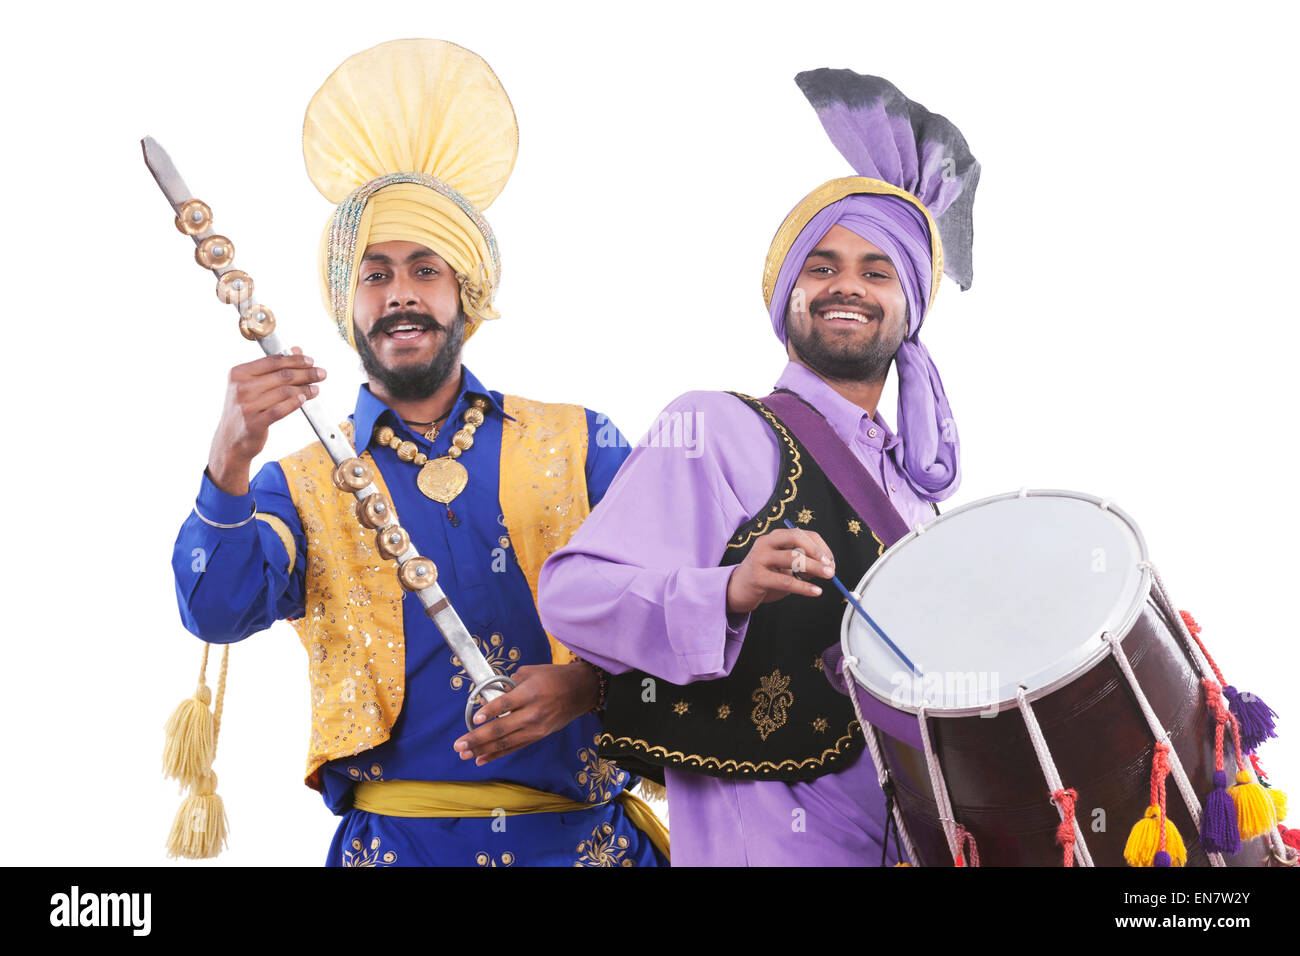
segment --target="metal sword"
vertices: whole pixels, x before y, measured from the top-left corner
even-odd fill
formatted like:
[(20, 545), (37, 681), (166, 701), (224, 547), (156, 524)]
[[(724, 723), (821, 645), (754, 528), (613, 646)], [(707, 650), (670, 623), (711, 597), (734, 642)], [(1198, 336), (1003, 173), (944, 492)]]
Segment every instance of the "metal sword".
[[(335, 465), (335, 484), (358, 498), (359, 521), (377, 531), (377, 543), (384, 552), (386, 536), (389, 548), (405, 543), (405, 548), (393, 555), (403, 589), (414, 592), (472, 681), (465, 710), (465, 725), (473, 731), (472, 713), (475, 700), (491, 701), (516, 685), (509, 676), (496, 672), (487, 661), (436, 580), (436, 567), (426, 558), (421, 557), (401, 527), (394, 507), (373, 483), (371, 466), (358, 456), (350, 440), (339, 428), (329, 424), (312, 398), (300, 408)], [(201, 265), (209, 267), (218, 278), (218, 295), (241, 312), (241, 332), (258, 342), (267, 356), (292, 354), (275, 330), (274, 316), (252, 296), (252, 278), (233, 268), (233, 243), (213, 231), (210, 210), (193, 196), (165, 150), (150, 136), (141, 141), (145, 163), (177, 217), (177, 226), (194, 240)], [(183, 208), (188, 221), (181, 222)]]

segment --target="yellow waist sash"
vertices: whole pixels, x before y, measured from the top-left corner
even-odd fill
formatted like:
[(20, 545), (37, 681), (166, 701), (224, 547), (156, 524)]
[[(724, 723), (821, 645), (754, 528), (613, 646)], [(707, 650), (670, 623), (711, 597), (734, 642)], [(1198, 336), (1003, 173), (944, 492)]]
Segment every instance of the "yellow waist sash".
[[(353, 788), (353, 804), (358, 809), (386, 816), (403, 817), (489, 817), (499, 810), (509, 815), (582, 811), (604, 804), (581, 802), (516, 784), (501, 782), (477, 783), (438, 781), (395, 780), (391, 781), (360, 781)], [(615, 798), (632, 824), (644, 833), (665, 857), (669, 857), (669, 832), (645, 801), (623, 790)]]

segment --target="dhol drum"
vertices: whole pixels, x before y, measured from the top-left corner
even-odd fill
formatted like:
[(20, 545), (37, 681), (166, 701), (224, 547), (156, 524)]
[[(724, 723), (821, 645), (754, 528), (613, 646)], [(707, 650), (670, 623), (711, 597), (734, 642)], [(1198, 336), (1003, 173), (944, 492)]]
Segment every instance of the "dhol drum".
[[(1067, 855), (1079, 865), (1125, 865), (1124, 850), (1132, 828), (1151, 804), (1157, 739), (1169, 743), (1166, 812), (1186, 844), (1186, 865), (1253, 865), (1295, 854), (1282, 845), (1273, 826), (1263, 838), (1246, 841), (1234, 858), (1206, 852), (1197, 836), (1202, 806), (1215, 781), (1215, 724), (1201, 680), (1212, 676), (1151, 563), (1137, 525), (1103, 499), (1075, 492), (1025, 490), (982, 500), (950, 511), (897, 542), (867, 573), (854, 592), (875, 627), (850, 605), (845, 611), (841, 644), (859, 715), (874, 728), (867, 742), (895, 798), (895, 817), (914, 863), (951, 866), (957, 856), (980, 865), (1062, 865)], [(1229, 783), (1235, 770), (1230, 740), (1225, 746)], [(912, 665), (911, 669), (876, 632), (886, 634)], [(1052, 798), (1068, 788), (1078, 793), (1075, 800)]]

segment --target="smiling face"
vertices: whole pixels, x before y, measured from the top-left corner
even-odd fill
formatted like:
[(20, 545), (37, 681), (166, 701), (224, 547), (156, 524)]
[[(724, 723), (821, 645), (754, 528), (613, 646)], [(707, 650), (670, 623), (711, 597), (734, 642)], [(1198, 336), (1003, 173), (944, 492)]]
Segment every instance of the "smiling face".
[(416, 242), (394, 240), (368, 246), (361, 264), (354, 300), (354, 339), (367, 376), (391, 399), (414, 400), (430, 396), (458, 369), (465, 320), (460, 301), (460, 288), (453, 271), (439, 255)]
[(897, 269), (879, 248), (848, 229), (835, 224), (807, 256), (792, 291), (785, 324), (789, 355), (830, 381), (883, 382), (894, 356), (906, 335), (909, 310)]

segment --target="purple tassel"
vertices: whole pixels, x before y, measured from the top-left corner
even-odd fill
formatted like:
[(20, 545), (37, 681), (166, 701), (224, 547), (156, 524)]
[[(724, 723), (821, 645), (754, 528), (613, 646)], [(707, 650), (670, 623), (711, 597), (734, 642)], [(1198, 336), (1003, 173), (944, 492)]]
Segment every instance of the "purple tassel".
[(1239, 725), (1242, 750), (1246, 752), (1254, 751), (1266, 740), (1277, 736), (1275, 732), (1275, 724), (1276, 712), (1263, 701), (1249, 692), (1239, 693), (1233, 686), (1223, 686), (1223, 692), (1228, 702), (1230, 712), (1236, 717)]
[(1167, 851), (1161, 850), (1154, 855), (1152, 867), (1171, 867), (1171, 859), (1170, 855)]
[(1207, 852), (1216, 852), (1233, 855), (1239, 852), (1241, 848), (1236, 806), (1228, 792), (1226, 774), (1224, 770), (1215, 770), (1214, 775), (1214, 788), (1207, 797), (1200, 827), (1200, 843)]

